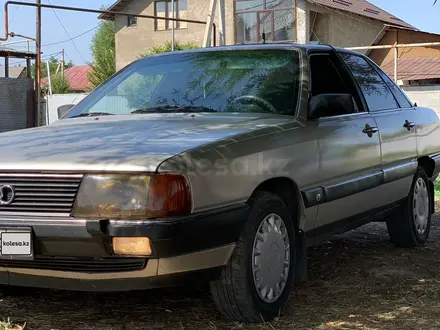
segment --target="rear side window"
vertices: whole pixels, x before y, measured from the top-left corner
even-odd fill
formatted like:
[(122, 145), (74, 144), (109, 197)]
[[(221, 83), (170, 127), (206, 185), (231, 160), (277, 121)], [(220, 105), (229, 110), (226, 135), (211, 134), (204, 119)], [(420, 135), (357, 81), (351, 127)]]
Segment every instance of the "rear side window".
[(343, 53), (339, 53), (352, 72), (356, 80), (360, 87), (368, 105), (370, 111), (374, 112), (375, 111), (385, 110), (399, 108), (399, 106), (391, 91), (387, 85), (377, 72), (363, 57), (351, 54)]
[(409, 108), (413, 107), (413, 106), (405, 95), (403, 91), (395, 84), (393, 80), (391, 80), (389, 76), (384, 72), (379, 68), (379, 70), (381, 70), (381, 76), (385, 81), (386, 83), (393, 93), (398, 102), (402, 108)]

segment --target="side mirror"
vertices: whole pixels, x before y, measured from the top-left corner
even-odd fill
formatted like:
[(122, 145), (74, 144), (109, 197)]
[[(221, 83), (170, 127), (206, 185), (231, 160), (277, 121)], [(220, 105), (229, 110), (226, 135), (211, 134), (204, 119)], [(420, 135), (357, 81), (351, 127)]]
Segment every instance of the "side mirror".
[(61, 119), (76, 105), (72, 104), (68, 104), (58, 107), (57, 111), (58, 113), (58, 119)]
[(309, 119), (317, 119), (323, 117), (328, 117), (349, 114), (359, 112), (355, 101), (352, 95), (348, 94), (322, 94), (314, 96), (310, 99), (309, 108)]

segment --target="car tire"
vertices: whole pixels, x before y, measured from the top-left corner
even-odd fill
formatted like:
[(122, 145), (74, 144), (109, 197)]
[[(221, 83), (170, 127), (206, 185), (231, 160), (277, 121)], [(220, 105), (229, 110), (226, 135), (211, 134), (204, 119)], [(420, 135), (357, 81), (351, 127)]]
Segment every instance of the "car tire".
[(387, 222), (387, 226), (391, 242), (400, 247), (406, 247), (410, 248), (423, 245), (428, 239), (431, 227), (431, 219), (433, 206), (429, 179), (422, 168), (418, 168), (416, 173), (407, 199), (401, 211), (391, 217)]
[(237, 244), (235, 251), (228, 264), (222, 271), (220, 278), (210, 283), (211, 292), (217, 306), (221, 313), (231, 320), (244, 323), (252, 323), (265, 322), (277, 317), (285, 306), (292, 288), (296, 266), (295, 243), (295, 231), (289, 210), (282, 200), (277, 195), (267, 192), (256, 192), (249, 202), (250, 208), (248, 218)]

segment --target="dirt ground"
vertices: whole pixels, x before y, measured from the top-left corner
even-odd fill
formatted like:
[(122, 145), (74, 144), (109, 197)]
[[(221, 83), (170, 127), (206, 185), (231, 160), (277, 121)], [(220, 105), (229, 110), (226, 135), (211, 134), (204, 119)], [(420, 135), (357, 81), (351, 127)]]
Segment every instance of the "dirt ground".
[(13, 297), (0, 293), (0, 318), (9, 319), (18, 324), (26, 324), (25, 329), (101, 329), (105, 330), (142, 329), (310, 329), (330, 330), (343, 329), (370, 330), (376, 329), (413, 330), (440, 329), (440, 213), (433, 218), (433, 228), (429, 242), (425, 247), (413, 250), (399, 249), (390, 244), (385, 226), (381, 224), (371, 224), (318, 245), (310, 250), (310, 279), (307, 283), (297, 286), (292, 294), (290, 304), (278, 320), (263, 325), (247, 326), (231, 323), (219, 315), (208, 294), (202, 289), (171, 289), (119, 294), (101, 294), (61, 292), (46, 290), (32, 290), (24, 297)]

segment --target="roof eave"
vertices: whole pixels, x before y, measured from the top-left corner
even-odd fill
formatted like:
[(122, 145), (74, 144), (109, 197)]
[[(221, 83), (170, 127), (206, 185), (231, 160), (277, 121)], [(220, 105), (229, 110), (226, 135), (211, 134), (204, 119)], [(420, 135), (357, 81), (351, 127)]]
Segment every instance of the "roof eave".
[[(110, 11), (121, 11), (125, 5), (131, 1), (132, 0), (117, 0), (116, 2), (107, 9), (105, 10)], [(114, 20), (115, 16), (116, 15), (106, 14), (108, 13), (103, 13), (98, 16), (98, 19), (109, 20)]]

